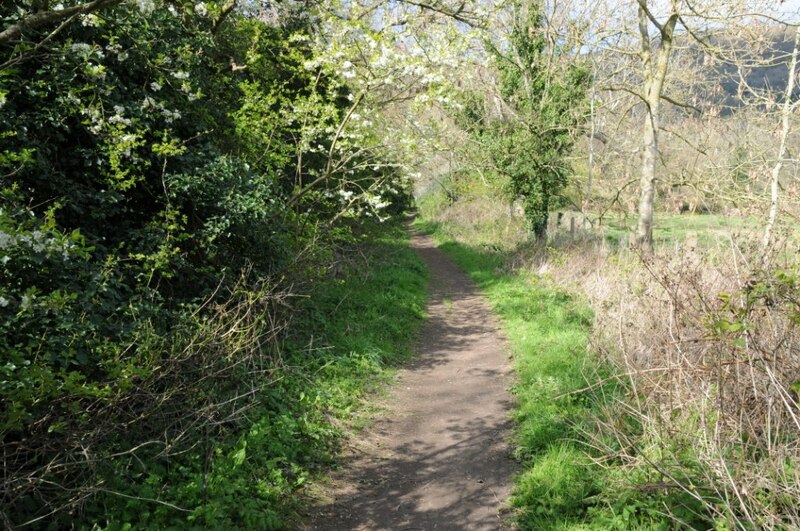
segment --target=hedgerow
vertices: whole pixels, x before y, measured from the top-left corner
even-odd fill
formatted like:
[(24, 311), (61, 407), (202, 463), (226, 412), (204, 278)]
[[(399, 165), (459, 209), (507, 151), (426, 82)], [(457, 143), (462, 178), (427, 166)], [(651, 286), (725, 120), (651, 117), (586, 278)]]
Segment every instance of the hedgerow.
[[(67, 17), (60, 25), (30, 29), (0, 47), (0, 435), (3, 441), (1, 517), (6, 525), (63, 526), (92, 521), (111, 510), (107, 524), (184, 525), (189, 518), (199, 525), (255, 525), (248, 519), (260, 513), (259, 527), (279, 527), (280, 516), (269, 512), (299, 476), (291, 460), (269, 463), (270, 475), (257, 481), (263, 497), (252, 506), (235, 498), (237, 480), (216, 472), (221, 467), (238, 468), (245, 448), (227, 454), (223, 442), (247, 427), (276, 440), (305, 430), (297, 418), (267, 412), (283, 363), (283, 347), (299, 296), (310, 295), (367, 226), (408, 206), (407, 184), (368, 129), (349, 130), (345, 140), (339, 133), (347, 126), (354, 98), (341, 75), (315, 58), (308, 36), (316, 30), (313, 16), (291, 9), (273, 21), (255, 9), (230, 10), (221, 2), (152, 2), (112, 3), (106, 9)], [(22, 0), (2, 4), (0, 19), (10, 26), (42, 7)], [(232, 516), (229, 509), (238, 503), (244, 508)]]

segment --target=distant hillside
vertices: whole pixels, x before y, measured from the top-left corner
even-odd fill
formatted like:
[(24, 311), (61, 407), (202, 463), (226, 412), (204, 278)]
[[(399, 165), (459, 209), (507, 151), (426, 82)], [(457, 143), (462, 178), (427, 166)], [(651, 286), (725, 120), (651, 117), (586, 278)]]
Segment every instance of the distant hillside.
[[(788, 78), (788, 69), (795, 39), (794, 28), (772, 27), (750, 29), (755, 38), (746, 38), (740, 35), (727, 35), (720, 32), (701, 35), (702, 43), (685, 33), (676, 35), (676, 45), (671, 60), (671, 72), (674, 82), (667, 90), (667, 94), (678, 100), (685, 101), (704, 111), (713, 111), (725, 115), (746, 104), (763, 105), (755, 100), (755, 96), (768, 96), (772, 101), (779, 102), (783, 101)], [(604, 55), (600, 67), (609, 73), (614, 72), (617, 79), (624, 78), (623, 84), (637, 83), (638, 72), (630, 70), (630, 56), (611, 52)], [(793, 93), (793, 98), (800, 98), (800, 83)], [(684, 76), (681, 68), (687, 68)]]
[[(794, 43), (794, 28), (783, 28), (767, 27), (758, 33), (759, 41), (754, 43), (738, 36), (729, 36), (717, 34), (708, 36), (705, 47), (694, 40), (677, 54), (692, 54), (698, 67), (707, 69), (708, 75), (703, 92), (697, 94), (697, 100), (704, 103), (701, 107), (713, 106), (721, 108), (721, 112), (739, 107), (756, 95), (767, 95), (775, 101), (783, 101), (788, 78), (788, 70)], [(709, 51), (709, 46), (722, 52), (715, 56), (714, 51)], [(800, 86), (792, 97), (800, 97)], [(715, 84), (718, 90), (707, 90)], [(740, 78), (739, 67), (736, 63), (742, 65)], [(724, 56), (727, 61), (719, 60)], [(745, 83), (740, 82), (743, 76)]]
[[(794, 44), (794, 28), (780, 29), (770, 28), (763, 33), (764, 40), (761, 44), (762, 48), (758, 50), (749, 50), (745, 42), (721, 43), (727, 45), (729, 49), (735, 47), (743, 51), (739, 56), (747, 62), (756, 63), (764, 66), (743, 69), (747, 85), (757, 94), (771, 94), (778, 102), (783, 100), (788, 78), (788, 69)], [(728, 106), (738, 106), (742, 104), (742, 99), (754, 95), (749, 91), (745, 90), (740, 94), (740, 79), (735, 65), (729, 64), (720, 66), (717, 72), (722, 80), (722, 85), (726, 98), (721, 103)], [(797, 88), (793, 97), (799, 96)]]

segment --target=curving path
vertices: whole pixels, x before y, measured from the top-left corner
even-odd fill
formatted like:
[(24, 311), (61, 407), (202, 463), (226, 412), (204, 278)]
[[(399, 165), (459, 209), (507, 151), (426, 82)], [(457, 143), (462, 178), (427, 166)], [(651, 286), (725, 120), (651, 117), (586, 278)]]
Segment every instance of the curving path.
[(436, 247), (428, 236), (412, 232), (412, 245), (430, 269), (429, 318), (421, 330), (415, 359), (400, 374), (387, 399), (386, 409), (352, 445), (331, 490), (329, 500), (315, 510), (307, 529), (331, 531), (362, 530), (503, 530), (512, 477), (516, 469), (508, 442), (511, 426), (509, 414), (513, 399), (507, 390), (512, 382), (506, 343), (499, 330), (499, 325), (486, 302), (469, 279)]

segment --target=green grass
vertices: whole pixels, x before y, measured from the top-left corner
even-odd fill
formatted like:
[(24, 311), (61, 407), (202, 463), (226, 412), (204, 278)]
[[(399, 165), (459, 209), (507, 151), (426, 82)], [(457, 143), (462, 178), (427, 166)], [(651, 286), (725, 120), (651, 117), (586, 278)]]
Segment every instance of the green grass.
[(571, 293), (528, 271), (507, 273), (508, 252), (455, 240), (451, 235), (460, 233), (458, 228), (423, 220), (416, 223), (417, 227), (432, 234), (441, 248), (472, 278), (487, 297), (502, 322), (512, 349), (518, 381), (513, 390), (517, 400), (516, 419), (516, 454), (522, 464), (522, 472), (516, 477), (512, 503), (516, 510), (516, 524), (522, 530), (583, 530), (672, 529), (674, 524), (661, 514), (665, 498), (618, 489), (620, 472), (595, 464), (587, 436), (604, 405), (621, 397), (623, 390), (616, 382), (595, 387), (591, 392), (579, 392), (588, 385), (613, 374), (587, 349), (594, 317), (591, 309)]
[[(709, 214), (685, 214), (681, 215), (657, 213), (654, 220), (654, 240), (657, 245), (672, 244), (684, 242), (693, 232), (697, 240), (699, 246), (706, 247), (728, 242), (731, 235), (745, 235), (760, 234), (762, 226), (757, 219), (746, 217), (732, 217)], [(612, 218), (607, 219), (605, 227), (605, 237), (611, 243), (619, 244), (626, 242), (630, 234), (635, 232), (637, 220), (635, 216), (630, 216), (626, 219)]]
[[(258, 404), (245, 412), (244, 428), (234, 431), (224, 440), (208, 440), (208, 446), (196, 449), (176, 462), (148, 463), (148, 478), (138, 499), (112, 499), (113, 505), (92, 508), (94, 514), (106, 514), (108, 519), (95, 525), (107, 529), (283, 529), (294, 527), (307, 500), (306, 485), (320, 479), (334, 463), (342, 439), (362, 418), (370, 397), (387, 382), (397, 366), (411, 356), (410, 343), (424, 317), (424, 307), (427, 296), (427, 270), (409, 246), (404, 228), (395, 224), (363, 238), (356, 256), (341, 273), (320, 285), (299, 304), (292, 322), (292, 336), (281, 348), (282, 363), (275, 364), (271, 383), (260, 393)], [(145, 500), (169, 499), (173, 507)], [(191, 509), (184, 513), (173, 506)]]
[(514, 415), (518, 425), (516, 437), (517, 454), (525, 469), (517, 478), (512, 503), (519, 511), (518, 523), (522, 529), (566, 529), (584, 522), (587, 509), (593, 505), (592, 496), (598, 493), (598, 471), (590, 465), (579, 441), (581, 425), (587, 418), (592, 404), (579, 394), (558, 397), (586, 387), (586, 374), (596, 372), (597, 367), (587, 355), (587, 345), (592, 319), (591, 311), (567, 293), (556, 289), (532, 274), (505, 274), (497, 272), (504, 262), (504, 255), (475, 249), (449, 239), (431, 223), (418, 222), (417, 226), (432, 233), (444, 251), (463, 269), (467, 272), (489, 299), (495, 311), (502, 321), (513, 352), (518, 381), (513, 390), (519, 407)]

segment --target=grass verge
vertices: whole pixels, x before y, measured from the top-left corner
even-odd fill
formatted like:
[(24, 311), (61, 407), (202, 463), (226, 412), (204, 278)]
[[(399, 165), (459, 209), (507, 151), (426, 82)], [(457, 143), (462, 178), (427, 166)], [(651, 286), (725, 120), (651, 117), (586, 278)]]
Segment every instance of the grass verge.
[[(261, 473), (274, 471), (276, 463), (285, 470), (297, 470), (275, 499), (282, 498), (288, 502), (281, 509), (285, 515), (297, 509), (302, 497), (294, 495), (303, 488), (306, 477), (319, 475), (332, 462), (346, 429), (364, 408), (366, 396), (388, 382), (396, 367), (411, 356), (411, 341), (423, 319), (427, 290), (427, 270), (409, 246), (405, 230), (398, 225), (387, 229), (373, 241), (360, 248), (363, 254), (336, 279), (318, 288), (307, 301), (293, 326), (299, 331), (289, 348), (290, 356), (286, 359), (287, 372), (281, 386), (274, 390), (271, 417), (276, 416), (287, 429), (274, 430), (273, 436), (264, 438), (271, 459), (262, 459)], [(275, 528), (285, 528), (288, 520), (283, 517), (275, 519)]]
[(336, 276), (316, 286), (296, 307), (289, 338), (278, 348), (281, 360), (270, 371), (273, 380), (259, 394), (256, 404), (247, 410), (245, 428), (234, 431), (224, 440), (207, 440), (177, 461), (149, 464), (140, 497), (123, 500), (114, 497), (112, 506), (86, 508), (89, 514), (109, 514), (106, 522), (96, 522), (94, 528), (117, 529), (293, 529), (306, 500), (306, 484), (321, 476), (334, 459), (344, 435), (365, 407), (367, 395), (389, 379), (396, 365), (409, 358), (411, 341), (424, 316), (427, 270), (409, 246), (405, 229), (398, 224), (382, 227), (355, 244)]
[(656, 502), (637, 492), (616, 491), (615, 469), (595, 463), (591, 446), (591, 434), (595, 433), (594, 424), (605, 406), (621, 395), (622, 390), (614, 380), (583, 392), (590, 382), (606, 381), (611, 371), (588, 349), (594, 314), (587, 304), (550, 281), (528, 270), (508, 272), (509, 251), (482, 244), (472, 246), (455, 238), (445, 225), (429, 221), (417, 221), (417, 228), (433, 235), (440, 247), (472, 278), (487, 297), (502, 322), (512, 349), (518, 381), (513, 391), (517, 399), (516, 420), (516, 453), (522, 464), (523, 471), (516, 477), (512, 503), (516, 510), (516, 525), (523, 530), (671, 529), (674, 524), (649, 508)]

